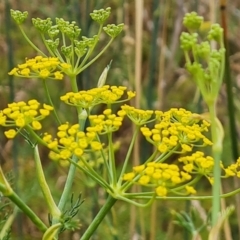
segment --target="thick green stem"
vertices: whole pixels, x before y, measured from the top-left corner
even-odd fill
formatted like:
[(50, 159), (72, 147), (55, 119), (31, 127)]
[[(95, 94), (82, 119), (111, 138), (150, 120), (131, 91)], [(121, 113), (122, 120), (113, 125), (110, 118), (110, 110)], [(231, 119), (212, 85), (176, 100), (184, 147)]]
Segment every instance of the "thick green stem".
[(7, 197), (26, 214), (36, 226), (40, 231), (45, 232), (47, 229), (46, 225), (45, 225), (39, 217), (23, 202), (15, 192), (12, 192), (14, 193), (10, 196)]
[(54, 218), (59, 219), (61, 215), (61, 212), (56, 205), (53, 199), (51, 192), (47, 183), (45, 177), (42, 166), (37, 146), (35, 146), (34, 149), (34, 158), (36, 166), (37, 175), (38, 181), (42, 191), (44, 197), (46, 201), (50, 212), (53, 217)]
[(21, 210), (25, 213), (38, 228), (40, 230), (43, 232), (44, 232), (48, 229), (47, 228), (43, 222), (41, 220), (22, 200), (18, 195), (14, 192), (9, 183), (5, 177), (0, 165), (0, 193), (4, 194), (2, 195), (8, 198)]
[(16, 217), (19, 210), (18, 211), (18, 207), (15, 206), (13, 210), (13, 213), (9, 216), (8, 217), (1, 230), (0, 231), (0, 239), (4, 239), (4, 236), (6, 236), (9, 230), (10, 230), (14, 220)]
[(214, 166), (213, 175), (214, 179), (213, 188), (212, 211), (212, 226), (213, 226), (217, 223), (218, 219), (218, 215), (220, 211), (220, 195), (221, 183), (220, 179), (221, 175), (220, 163), (222, 151), (222, 136), (223, 138), (221, 131), (222, 131), (221, 126), (219, 126), (220, 123), (217, 118), (216, 111), (216, 103), (215, 101), (209, 104), (208, 105), (210, 114), (211, 126), (211, 132), (213, 145), (212, 148), (212, 155), (214, 159)]
[[(76, 170), (76, 166), (73, 164), (71, 164), (69, 170), (67, 177), (66, 183), (65, 184), (64, 189), (59, 202), (58, 207), (61, 210), (59, 211), (63, 211), (64, 208), (67, 201), (69, 197), (74, 179), (75, 174)], [(86, 111), (83, 110), (78, 107), (77, 109), (79, 125), (80, 125), (79, 130), (82, 131), (84, 130), (85, 124), (87, 117), (87, 115)], [(76, 76), (71, 76), (70, 79), (73, 92), (77, 92), (78, 90), (76, 80)], [(73, 162), (77, 163), (78, 159), (75, 155), (73, 158)], [(56, 223), (55, 220), (54, 223)]]
[[(73, 164), (71, 164), (69, 170), (66, 181), (62, 195), (59, 202), (58, 207), (60, 211), (63, 211), (64, 208), (66, 203), (69, 198), (72, 186), (73, 183), (76, 170), (76, 166)], [(84, 129), (86, 117), (85, 119), (81, 119), (79, 120), (80, 126), (80, 130), (82, 130)], [(72, 160), (76, 163), (78, 160), (78, 159), (75, 155)]]
[(107, 200), (104, 205), (100, 210), (83, 235), (80, 239), (83, 240), (89, 240), (90, 238), (93, 234), (99, 225), (110, 210), (117, 200), (118, 199), (116, 199), (109, 195)]

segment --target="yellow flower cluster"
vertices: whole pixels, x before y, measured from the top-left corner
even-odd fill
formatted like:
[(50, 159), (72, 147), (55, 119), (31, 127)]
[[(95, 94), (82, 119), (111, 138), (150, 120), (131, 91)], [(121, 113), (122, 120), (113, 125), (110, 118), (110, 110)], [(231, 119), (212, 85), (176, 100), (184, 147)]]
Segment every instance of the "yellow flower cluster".
[[(21, 64), (19, 64), (17, 68), (12, 69), (9, 73), (9, 75), (14, 75), (19, 77), (34, 78), (40, 78), (44, 79), (48, 78), (51, 79), (62, 80), (63, 76), (62, 72), (64, 72), (71, 67), (69, 64), (65, 63), (60, 63), (59, 59), (55, 57), (48, 57), (36, 56), (35, 58), (31, 59), (27, 59), (25, 63)], [(59, 69), (61, 70), (56, 70)]]
[(234, 163), (225, 168), (224, 168), (222, 164), (221, 165), (222, 168), (225, 172), (225, 176), (223, 177), (227, 177), (238, 176), (236, 177), (240, 178), (240, 158), (238, 158), (236, 162), (237, 163)]
[(87, 128), (87, 131), (90, 132), (94, 132), (102, 135), (103, 134), (112, 132), (117, 131), (122, 124), (124, 114), (122, 111), (118, 111), (118, 115), (114, 114), (112, 114), (112, 110), (111, 109), (107, 109), (105, 110), (104, 110), (103, 114), (99, 115), (90, 115), (89, 118), (91, 125), (91, 126)]
[[(185, 171), (181, 171), (177, 165), (173, 164), (161, 163), (151, 162), (146, 164), (133, 167), (133, 171), (124, 175), (123, 176), (123, 180), (128, 181), (132, 181), (138, 184), (148, 187), (155, 188), (155, 191), (158, 196), (166, 196), (168, 192), (169, 192), (179, 185), (187, 181), (191, 180), (191, 175)], [(195, 193), (194, 187), (188, 186), (191, 188), (185, 188), (185, 193), (187, 194), (191, 193)]]
[[(18, 102), (14, 102), (7, 105), (9, 106), (1, 111), (0, 112), (0, 125), (6, 127), (16, 127), (20, 129), (28, 125), (30, 127), (34, 130), (39, 130), (43, 127), (39, 121), (43, 119), (50, 114), (50, 111), (53, 110), (53, 107), (46, 104), (43, 104), (43, 108), (40, 108), (40, 103), (36, 100), (32, 99), (34, 100), (30, 100), (26, 103), (22, 101)], [(14, 129), (9, 129), (11, 130), (5, 131), (5, 133), (6, 137), (11, 139), (15, 137), (17, 133), (18, 132)]]
[[(191, 174), (202, 175), (206, 176), (212, 185), (214, 179), (213, 179), (214, 159), (210, 156), (204, 156), (203, 152), (198, 151), (189, 156), (179, 157), (178, 161), (184, 164), (183, 169), (187, 172)], [(220, 166), (223, 171), (224, 171), (225, 175), (222, 175), (222, 178), (226, 178), (236, 176), (240, 178), (240, 158), (236, 161), (237, 162), (230, 165), (225, 168), (221, 162)]]
[(213, 175), (214, 159), (210, 156), (204, 156), (204, 153), (199, 151), (196, 152), (189, 156), (180, 157), (178, 160), (178, 161), (183, 163), (184, 164), (183, 169), (187, 172), (193, 174), (199, 174), (207, 176), (208, 178), (212, 176)]
[[(152, 129), (145, 126), (141, 127), (141, 131), (148, 141), (153, 144), (157, 148), (160, 153), (165, 153), (170, 151), (175, 150), (180, 146), (182, 152), (191, 152), (194, 145), (195, 146), (203, 146), (210, 145), (213, 143), (202, 134), (208, 130), (209, 124), (207, 121), (196, 118), (196, 114), (191, 113), (191, 112), (184, 109), (177, 109), (173, 108), (166, 112), (155, 111), (156, 117), (156, 123)], [(202, 141), (201, 145), (196, 142)]]
[(71, 126), (67, 123), (58, 126), (57, 138), (53, 139), (52, 134), (45, 133), (42, 140), (46, 143), (48, 148), (51, 150), (49, 156), (53, 160), (67, 160), (74, 155), (78, 157), (82, 156), (84, 152), (102, 150), (102, 145), (96, 138), (96, 132), (88, 132), (79, 131), (79, 123)]
[[(69, 105), (81, 107), (85, 109), (88, 109), (98, 104), (102, 103), (107, 104), (111, 104), (119, 102), (126, 101), (134, 97), (135, 93), (131, 91), (126, 91), (126, 87), (122, 86), (111, 86), (105, 85), (103, 86), (98, 88), (94, 88), (86, 91), (83, 90), (76, 93), (72, 92), (69, 92), (60, 98), (62, 101)], [(120, 100), (120, 98), (124, 95), (125, 91), (127, 93), (128, 97), (124, 100)]]
[(125, 106), (121, 106), (122, 110), (131, 120), (133, 122), (137, 125), (141, 126), (141, 125), (145, 124), (151, 119), (152, 115), (155, 112), (152, 110), (147, 110), (137, 109), (133, 107), (128, 105), (123, 105)]

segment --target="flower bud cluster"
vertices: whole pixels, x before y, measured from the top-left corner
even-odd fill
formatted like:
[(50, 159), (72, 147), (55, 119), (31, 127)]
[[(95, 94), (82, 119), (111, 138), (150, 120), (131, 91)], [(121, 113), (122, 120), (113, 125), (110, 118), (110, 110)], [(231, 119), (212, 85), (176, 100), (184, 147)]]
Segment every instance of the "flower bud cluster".
[(199, 29), (203, 21), (203, 17), (202, 16), (198, 16), (196, 12), (192, 12), (190, 13), (186, 13), (184, 17), (183, 22), (184, 26), (190, 31), (195, 31)]
[(122, 32), (124, 26), (123, 22), (122, 24), (114, 25), (116, 24), (109, 24), (105, 27), (103, 27), (103, 29), (111, 38), (115, 38), (116, 37)]
[(28, 12), (26, 11), (22, 12), (18, 10), (11, 10), (13, 9), (10, 10), (11, 16), (18, 25), (22, 24), (26, 19), (28, 15)]
[[(95, 10), (90, 15), (94, 21), (100, 24), (98, 33), (90, 38), (83, 36), (80, 39), (81, 29), (77, 26), (75, 21), (70, 22), (65, 20), (62, 18), (55, 18), (55, 25), (50, 18), (45, 19), (35, 18), (32, 19), (33, 25), (40, 34), (44, 44), (49, 53), (50, 56), (57, 57), (61, 63), (69, 63), (72, 67), (67, 71), (64, 72), (70, 76), (75, 76), (81, 72), (84, 69), (93, 63), (107, 48), (115, 37), (120, 34), (123, 29), (124, 24), (115, 25), (114, 23), (103, 27), (103, 25), (109, 17), (111, 12), (111, 7), (106, 9)], [(103, 29), (111, 39), (105, 48), (96, 56), (89, 61), (88, 60), (99, 40)], [(23, 12), (11, 10), (11, 15), (18, 25), (24, 22), (28, 14), (27, 12)], [(62, 79), (62, 76), (60, 72), (56, 72), (56, 74), (52, 76), (49, 71), (43, 71), (40, 77), (44, 78), (48, 76), (55, 79)], [(24, 35), (24, 36), (34, 49), (44, 55), (44, 54), (27, 36), (24, 32), (23, 28), (19, 26)], [(17, 68), (10, 73), (19, 74), (16, 76), (22, 76), (31, 77), (28, 68), (21, 73), (17, 72)]]
[[(224, 67), (223, 65), (225, 60), (225, 50), (223, 40), (223, 30), (219, 24), (212, 24), (211, 28), (206, 37), (206, 41), (200, 42), (199, 37), (198, 31), (203, 21), (203, 18), (199, 16), (194, 12), (185, 14), (183, 22), (184, 26), (188, 29), (189, 33), (185, 32), (182, 33), (180, 39), (181, 45), (180, 45), (184, 52), (186, 60), (186, 68), (191, 75), (194, 81), (195, 81), (203, 96), (203, 97), (207, 104), (215, 101), (218, 95), (219, 90), (221, 86)], [(215, 41), (217, 43), (214, 48), (210, 48), (212, 47), (211, 41)]]
[(91, 18), (95, 21), (99, 23), (100, 25), (104, 24), (104, 23), (109, 17), (111, 12), (111, 8), (109, 7), (105, 9), (94, 10), (93, 13), (90, 13)]

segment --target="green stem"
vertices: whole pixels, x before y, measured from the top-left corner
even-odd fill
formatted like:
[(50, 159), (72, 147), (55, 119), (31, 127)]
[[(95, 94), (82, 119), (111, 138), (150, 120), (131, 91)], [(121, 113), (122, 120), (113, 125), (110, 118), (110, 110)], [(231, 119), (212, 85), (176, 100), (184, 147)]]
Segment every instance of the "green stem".
[(112, 188), (109, 185), (104, 179), (105, 178), (101, 178), (103, 177), (101, 176), (95, 171), (94, 170), (87, 162), (84, 158), (79, 159), (84, 163), (85, 167), (85, 168), (78, 165), (79, 164), (71, 160), (68, 161), (72, 162), (70, 163), (76, 166), (76, 168), (80, 169), (82, 171), (87, 175), (89, 176), (105, 189), (110, 190), (108, 191), (113, 192)]
[(136, 141), (136, 138), (139, 131), (139, 127), (137, 125), (136, 128), (133, 134), (133, 135), (128, 151), (125, 159), (124, 162), (119, 178), (118, 183), (119, 186), (121, 186), (122, 182), (122, 177), (124, 174), (126, 170), (129, 160), (131, 156), (135, 141)]
[[(85, 63), (88, 59), (92, 53), (94, 49), (95, 48), (98, 41), (95, 42), (95, 43), (89, 50), (85, 56), (79, 67), (81, 69), (84, 65)], [(99, 38), (103, 27), (102, 23), (99, 28), (98, 34), (97, 35), (98, 40)]]
[(38, 148), (36, 145), (34, 148), (34, 158), (36, 166), (37, 174), (38, 181), (42, 191), (44, 197), (46, 201), (50, 212), (54, 219), (59, 219), (61, 215), (61, 210), (60, 212), (56, 205), (51, 194), (51, 192), (45, 178), (41, 162), (39, 154)]
[(37, 134), (36, 133), (31, 127), (32, 126), (26, 125), (25, 127), (29, 134), (36, 140), (38, 144), (42, 144), (42, 145), (47, 147), (47, 143), (43, 141), (41, 137)]
[(109, 177), (110, 180), (112, 185), (115, 186), (117, 181), (116, 168), (115, 161), (114, 148), (112, 140), (112, 133), (110, 133), (112, 132), (108, 133), (108, 143), (109, 141), (108, 152), (109, 160), (110, 172), (108, 173)]
[(53, 111), (58, 124), (59, 124), (60, 126), (61, 122), (59, 118), (55, 108), (52, 101), (48, 88), (46, 82), (46, 80), (43, 80), (43, 85), (46, 96), (49, 104), (53, 107)]
[(95, 57), (85, 65), (84, 66), (80, 68), (79, 66), (77, 70), (77, 74), (78, 74), (84, 70), (89, 66), (101, 56), (111, 44), (113, 42), (114, 38), (111, 38), (111, 39), (108, 43), (96, 57)]
[(218, 125), (219, 125), (219, 122), (217, 118), (216, 111), (216, 103), (215, 101), (213, 102), (208, 104), (210, 116), (211, 124), (211, 132), (213, 145), (212, 148), (212, 155), (214, 159), (214, 165), (213, 176), (214, 180), (213, 187), (212, 211), (212, 226), (213, 226), (217, 223), (218, 219), (218, 215), (220, 211), (220, 198), (221, 180), (220, 182), (221, 174), (220, 163), (221, 159), (222, 149), (222, 137), (219, 133), (219, 130), (221, 130)]
[(0, 231), (0, 239), (4, 239), (4, 238), (7, 234), (10, 229), (11, 231), (11, 227), (15, 218), (16, 218), (18, 212), (18, 208), (15, 206), (13, 210), (13, 213), (9, 216), (8, 217), (1, 230)]
[[(63, 192), (60, 199), (58, 206), (59, 210), (62, 212), (68, 199), (70, 195), (70, 193), (74, 179), (75, 174), (76, 170), (76, 166), (73, 164), (71, 164), (69, 170), (66, 181)], [(83, 119), (82, 124), (80, 120), (80, 130), (83, 130), (85, 125), (85, 120), (87, 119)], [(74, 156), (73, 159), (74, 162), (76, 163), (78, 161), (78, 157)]]
[[(162, 197), (158, 196), (155, 197), (156, 200), (175, 200), (179, 201), (186, 200), (212, 200), (213, 198), (213, 196), (212, 195), (208, 196), (196, 196), (190, 195), (192, 196), (174, 196), (176, 197), (170, 196), (166, 196)], [(122, 196), (126, 198), (133, 199), (142, 199), (140, 200), (147, 199), (152, 199), (152, 198), (155, 193), (156, 192), (143, 192), (139, 193), (124, 193)], [(220, 197), (221, 198), (226, 198), (234, 196), (240, 193), (240, 188), (225, 194), (221, 194)]]
[[(27, 215), (40, 231), (45, 232), (47, 229), (47, 227), (37, 215), (28, 207), (16, 193), (12, 190), (11, 189), (11, 194), (6, 196), (8, 198), (23, 212)], [(0, 192), (4, 193), (4, 192), (8, 191), (4, 185), (0, 183)]]
[(76, 93), (77, 91), (78, 93), (78, 88), (76, 79), (76, 75), (71, 75), (73, 76), (69, 76), (71, 85), (72, 91)]
[[(73, 164), (71, 164), (69, 170), (67, 177), (66, 183), (65, 184), (64, 189), (59, 202), (58, 207), (61, 210), (59, 211), (63, 211), (64, 208), (67, 201), (69, 197), (72, 186), (73, 183), (76, 170), (76, 166)], [(87, 120), (87, 115), (86, 111), (83, 110), (83, 111), (79, 108), (77, 108), (78, 117), (79, 125), (79, 131), (83, 131), (85, 126), (86, 118)], [(73, 91), (75, 92), (77, 91), (76, 76), (75, 76), (71, 78), (71, 82)], [(73, 157), (73, 162), (75, 162), (75, 164), (78, 160), (78, 157), (74, 156)]]
[(118, 199), (116, 199), (109, 195), (104, 205), (100, 210), (85, 232), (81, 238), (81, 240), (89, 240), (90, 238), (96, 230), (99, 225), (110, 210), (117, 200)]
[(46, 56), (38, 47), (34, 45), (32, 41), (29, 39), (20, 25), (18, 25), (20, 29), (21, 32), (26, 40), (30, 45), (31, 47), (37, 51), (37, 52), (46, 57)]
[[(76, 170), (76, 166), (75, 165), (71, 163), (68, 173), (64, 188), (60, 199), (58, 204), (58, 208), (62, 213), (63, 211), (67, 201), (69, 198), (71, 192), (72, 186), (73, 183)], [(80, 125), (79, 130), (80, 131), (84, 130), (85, 124), (85, 122), (87, 118), (87, 114), (78, 107), (77, 109), (79, 125)], [(78, 91), (78, 89), (76, 81), (76, 75), (69, 76), (70, 78), (70, 80), (73, 93)], [(77, 163), (78, 159), (78, 157), (74, 156), (73, 157), (73, 162)], [(53, 224), (55, 224), (59, 222), (59, 220), (53, 218)]]

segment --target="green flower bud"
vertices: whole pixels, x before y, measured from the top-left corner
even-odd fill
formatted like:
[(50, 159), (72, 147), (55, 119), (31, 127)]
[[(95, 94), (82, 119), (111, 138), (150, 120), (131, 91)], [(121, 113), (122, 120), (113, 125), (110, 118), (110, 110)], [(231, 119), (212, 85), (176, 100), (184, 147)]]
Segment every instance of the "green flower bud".
[(26, 11), (22, 12), (18, 10), (14, 10), (12, 9), (10, 10), (11, 16), (18, 25), (22, 24), (26, 19), (28, 15), (28, 12)]
[(93, 48), (91, 47), (95, 46), (99, 39), (97, 35), (95, 35), (91, 38), (88, 38), (84, 36), (82, 38), (86, 45), (87, 46), (90, 48)]
[(65, 21), (64, 19), (60, 18), (56, 18), (56, 23), (59, 29), (62, 33), (65, 33), (66, 29), (69, 25), (70, 24), (69, 21)]
[(113, 24), (109, 24), (105, 27), (103, 27), (103, 30), (112, 38), (114, 38), (120, 34), (123, 29), (124, 25), (123, 23), (118, 25)]
[(197, 45), (197, 53), (200, 59), (201, 58), (207, 60), (210, 54), (210, 50), (211, 51), (209, 42), (205, 41), (206, 42), (203, 42)]
[(180, 40), (181, 44), (180, 46), (183, 50), (188, 51), (192, 49), (192, 47), (196, 45), (197, 41), (198, 34), (197, 33), (191, 34), (184, 32), (181, 35)]
[(213, 49), (210, 55), (210, 58), (213, 59), (218, 60), (216, 61), (221, 61), (222, 57), (220, 52), (215, 49)]
[[(83, 41), (85, 40), (81, 41), (75, 40), (74, 41), (75, 49), (74, 47), (75, 52), (78, 57), (81, 57), (86, 54), (86, 53), (88, 49), (88, 42), (87, 40)], [(85, 38), (84, 36), (83, 38)]]
[(186, 64), (186, 68), (190, 74), (192, 74), (194, 76), (203, 76), (204, 72), (203, 68), (201, 64), (197, 62), (192, 63), (194, 64)]
[(105, 9), (95, 10), (92, 12), (94, 13), (90, 13), (91, 18), (95, 21), (102, 25), (109, 17), (111, 12), (111, 8), (109, 7), (107, 8), (104, 10)]
[(210, 72), (215, 73), (213, 75), (217, 76), (217, 72), (219, 71), (220, 65), (220, 61), (217, 60), (213, 58), (211, 58), (208, 64), (209, 64), (209, 68)]
[(80, 34), (81, 30), (78, 26), (74, 26), (71, 24), (67, 27), (65, 27), (65, 33), (69, 38), (71, 40), (77, 39)]
[(69, 46), (63, 46), (61, 47), (61, 51), (66, 58), (67, 58), (71, 57), (72, 53), (72, 46), (71, 45)]
[(52, 26), (52, 22), (50, 18), (44, 19), (45, 20), (38, 18), (33, 18), (32, 21), (33, 24), (36, 29), (42, 33), (46, 33), (51, 27)]
[(59, 45), (59, 39), (58, 37), (55, 41), (51, 40), (52, 39), (46, 40), (46, 42), (47, 44), (52, 51), (55, 52), (56, 48), (57, 49)]
[(59, 33), (59, 30), (57, 25), (54, 25), (56, 26), (52, 26), (48, 31), (48, 34), (51, 39), (55, 38)]
[(211, 77), (210, 74), (206, 73), (204, 73), (203, 78), (205, 82), (210, 82), (211, 81)]
[(210, 31), (209, 32), (207, 38), (210, 40), (214, 40), (220, 43), (222, 40), (223, 30), (220, 26), (219, 24), (213, 24)]
[(191, 31), (195, 31), (199, 29), (203, 21), (203, 17), (199, 16), (198, 16), (196, 12), (190, 12), (192, 13), (187, 13), (184, 18), (183, 20), (183, 24), (191, 33)]

